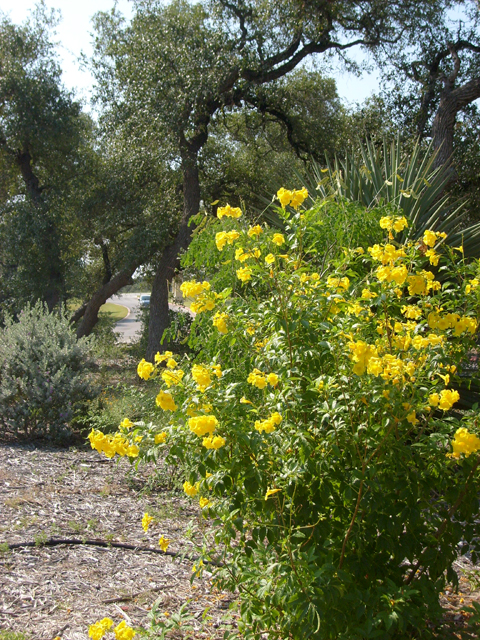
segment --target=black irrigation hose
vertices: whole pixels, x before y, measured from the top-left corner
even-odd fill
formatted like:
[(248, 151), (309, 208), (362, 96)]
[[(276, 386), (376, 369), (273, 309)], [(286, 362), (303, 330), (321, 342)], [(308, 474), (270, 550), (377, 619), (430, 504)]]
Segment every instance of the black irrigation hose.
[[(61, 539), (51, 538), (44, 541), (38, 542), (22, 542), (2, 545), (10, 550), (27, 547), (51, 547), (61, 545), (84, 545), (95, 546), (105, 548), (117, 548), (138, 551), (142, 551), (170, 556), (174, 558), (180, 557), (195, 562), (201, 558), (198, 556), (183, 556), (178, 552), (165, 551), (155, 548), (117, 542), (109, 542), (104, 540), (84, 539)], [(204, 564), (210, 564), (216, 566), (222, 566), (222, 564), (212, 560), (203, 560)]]

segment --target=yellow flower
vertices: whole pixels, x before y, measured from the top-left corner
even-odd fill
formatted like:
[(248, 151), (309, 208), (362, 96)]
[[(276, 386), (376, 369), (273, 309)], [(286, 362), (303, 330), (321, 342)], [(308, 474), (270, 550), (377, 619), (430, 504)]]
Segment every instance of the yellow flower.
[(277, 196), (283, 208), (285, 208), (290, 202), (293, 196), (292, 191), (288, 190), (287, 190), (282, 187), (277, 192)]
[(199, 504), (202, 509), (203, 509), (209, 506), (211, 503), (209, 499), (205, 497), (201, 497), (199, 501)]
[(271, 373), (266, 376), (267, 383), (273, 387), (276, 387), (279, 381), (279, 379), (278, 375), (274, 373)]
[(151, 516), (146, 512), (143, 517), (141, 523), (144, 531), (147, 532), (152, 521), (153, 521), (153, 517)]
[(210, 386), (212, 382), (211, 378), (210, 373), (207, 368), (202, 365), (194, 365), (192, 368), (192, 377), (197, 384), (199, 389), (202, 393), (205, 392), (206, 388)]
[(462, 453), (467, 457), (473, 453), (477, 452), (480, 448), (480, 439), (475, 434), (469, 433), (467, 429), (462, 427), (456, 431), (454, 440), (452, 442), (452, 446), (453, 450), (452, 457), (459, 458)]
[(273, 235), (272, 242), (278, 246), (282, 246), (285, 242), (285, 239), (283, 235), (284, 234), (276, 233)]
[(239, 269), (236, 272), (237, 277), (243, 282), (247, 282), (251, 280), (252, 274), (252, 270), (247, 266)]
[(129, 457), (138, 457), (140, 451), (138, 446), (136, 445), (131, 445), (127, 447), (126, 455)]
[(410, 296), (417, 295), (425, 295), (427, 291), (427, 282), (423, 276), (419, 275), (413, 275), (408, 277), (408, 290)]
[(422, 311), (421, 310), (418, 306), (414, 305), (404, 305), (401, 309), (401, 313), (407, 318), (413, 320), (419, 319), (422, 315)]
[(178, 385), (181, 381), (184, 375), (184, 370), (178, 369), (176, 370), (166, 370), (162, 372), (161, 376), (162, 378), (169, 388), (173, 385)]
[(197, 495), (199, 488), (199, 484), (198, 482), (193, 485), (190, 482), (186, 481), (183, 485), (184, 492), (185, 492), (187, 496), (191, 497), (195, 497)]
[(229, 232), (220, 232), (216, 233), (215, 242), (216, 240), (216, 245), (219, 251), (222, 251), (224, 247), (227, 243), (232, 245), (234, 241), (240, 237), (240, 234), (236, 231), (231, 231)]
[(104, 635), (113, 625), (113, 621), (109, 618), (105, 618), (90, 626), (88, 636), (94, 640), (100, 640)]
[(156, 404), (164, 410), (173, 411), (177, 411), (177, 406), (171, 394), (165, 392), (161, 390), (156, 398)]
[(216, 450), (222, 447), (226, 444), (226, 440), (223, 437), (219, 436), (215, 436), (215, 437), (210, 436), (208, 437), (203, 439), (202, 444), (205, 448), (210, 449), (214, 449)]
[(290, 204), (294, 209), (298, 209), (298, 208), (304, 201), (308, 196), (308, 191), (304, 186), (302, 189), (291, 192), (291, 197)]
[(373, 298), (377, 297), (377, 294), (367, 289), (363, 289), (362, 291), (361, 298), (367, 300), (373, 299)]
[(163, 444), (166, 440), (168, 436), (166, 432), (162, 432), (158, 434), (155, 434), (154, 439), (155, 444)]
[(198, 436), (201, 437), (207, 434), (207, 433), (212, 434), (218, 424), (218, 421), (215, 416), (211, 415), (206, 415), (202, 416), (196, 416), (188, 419), (188, 425), (190, 430)]
[(414, 411), (409, 414), (406, 417), (407, 420), (410, 424), (415, 425), (418, 423), (418, 419), (416, 417), (416, 412)]
[(217, 217), (220, 219), (225, 216), (227, 217), (238, 218), (242, 215), (242, 210), (238, 207), (233, 208), (228, 204), (224, 207), (219, 207), (217, 210)]
[(137, 367), (137, 373), (139, 377), (147, 381), (151, 376), (155, 369), (153, 364), (142, 359)]
[(156, 355), (155, 356), (155, 363), (159, 364), (169, 359), (173, 356), (173, 352), (167, 351), (163, 354), (160, 354), (158, 351)]
[(132, 640), (136, 633), (133, 629), (126, 624), (125, 620), (123, 620), (114, 628), (115, 636), (115, 640)]
[(438, 237), (437, 233), (430, 230), (426, 230), (423, 236), (423, 240), (424, 244), (428, 246), (433, 248), (438, 238)]
[(120, 423), (120, 427), (124, 430), (128, 430), (132, 428), (134, 425), (133, 421), (132, 423), (128, 418), (126, 418)]
[(170, 544), (171, 540), (166, 538), (162, 535), (159, 540), (159, 545), (162, 551), (165, 552), (166, 552)]
[(276, 488), (278, 489), (268, 489), (265, 495), (265, 501), (272, 495), (276, 494), (278, 492), (282, 490), (280, 489)]
[(267, 384), (267, 380), (265, 374), (259, 370), (255, 368), (249, 375), (247, 379), (247, 382), (260, 389), (264, 389)]
[(228, 332), (227, 322), (229, 318), (228, 314), (224, 312), (217, 312), (214, 316), (212, 320), (213, 325), (216, 327), (219, 332), (223, 334), (227, 334)]
[(469, 293), (477, 288), (480, 282), (478, 279), (473, 279), (466, 285), (465, 290), (466, 294), (470, 294)]
[(204, 292), (210, 290), (210, 283), (206, 282), (200, 283), (196, 282), (196, 279), (191, 281), (187, 281), (182, 284), (180, 288), (182, 292), (184, 298), (190, 297), (194, 298), (198, 296)]
[(387, 230), (391, 230), (393, 225), (393, 221), (391, 217), (386, 216), (381, 218), (379, 224), (381, 228)]
[(275, 261), (275, 257), (274, 255), (270, 253), (265, 258), (265, 263), (268, 264), (273, 264)]
[(249, 237), (259, 236), (263, 231), (262, 227), (260, 225), (256, 225), (254, 226), (249, 228), (248, 232), (247, 233)]
[(396, 217), (394, 222), (393, 225), (393, 230), (398, 233), (402, 231), (404, 228), (408, 227), (408, 222), (406, 218), (404, 217)]

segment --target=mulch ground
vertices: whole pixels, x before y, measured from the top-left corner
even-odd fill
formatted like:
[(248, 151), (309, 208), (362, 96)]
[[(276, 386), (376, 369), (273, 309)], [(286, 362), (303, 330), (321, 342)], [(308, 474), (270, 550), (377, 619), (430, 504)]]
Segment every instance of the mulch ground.
[[(216, 592), (210, 583), (208, 570), (191, 584), (193, 560), (159, 553), (158, 540), (161, 535), (172, 540), (168, 551), (195, 556), (193, 540), (200, 535), (189, 523), (205, 527), (198, 509), (180, 493), (163, 488), (158, 480), (152, 488), (153, 466), (142, 466), (136, 471), (127, 460), (108, 460), (86, 447), (67, 449), (32, 445), (0, 444), (0, 541), (4, 546), (0, 553), (0, 629), (24, 633), (26, 638), (41, 639), (83, 640), (88, 638), (88, 625), (104, 617), (111, 617), (117, 625), (123, 618), (132, 627), (148, 627), (153, 605), (157, 603), (158, 619), (165, 620), (185, 605), (185, 631), (173, 633), (173, 637), (213, 638), (222, 637), (225, 627), (222, 620), (230, 603), (227, 594)], [(145, 534), (140, 524), (144, 512), (149, 512), (158, 522)], [(96, 540), (129, 545), (134, 549), (81, 544)], [(71, 540), (71, 544), (45, 546), (46, 541)], [(11, 545), (29, 543), (34, 544), (5, 551), (5, 543)], [(146, 547), (155, 551), (140, 551)]]
[[(26, 638), (42, 640), (87, 640), (89, 624), (108, 616), (117, 624), (123, 619), (133, 627), (148, 627), (154, 606), (159, 620), (167, 620), (184, 606), (185, 620), (183, 627), (170, 633), (171, 638), (221, 638), (226, 628), (225, 615), (232, 599), (230, 595), (216, 591), (210, 580), (211, 574), (206, 570), (202, 578), (191, 581), (195, 542), (206, 525), (195, 505), (181, 493), (169, 488), (167, 471), (160, 468), (160, 477), (155, 478), (155, 468), (151, 465), (140, 466), (137, 471), (124, 459), (119, 461), (109, 460), (86, 447), (64, 449), (35, 444), (0, 443), (0, 629), (24, 633)], [(460, 557), (455, 566), (460, 579), (460, 591), (447, 590), (442, 598), (446, 618), (438, 637), (451, 639), (470, 636), (464, 630), (467, 617), (461, 610), (475, 601), (480, 603), (480, 566), (473, 566), (467, 557)], [(159, 553), (158, 539), (162, 535), (172, 540), (168, 551), (190, 557), (175, 557)], [(145, 511), (156, 517), (157, 523), (145, 534), (140, 523)], [(5, 542), (9, 545), (32, 544), (5, 551)], [(116, 548), (115, 544), (123, 544), (133, 548)], [(70, 540), (69, 544), (55, 544), (60, 540)], [(97, 540), (108, 546), (92, 546)], [(237, 626), (234, 617), (228, 625)]]

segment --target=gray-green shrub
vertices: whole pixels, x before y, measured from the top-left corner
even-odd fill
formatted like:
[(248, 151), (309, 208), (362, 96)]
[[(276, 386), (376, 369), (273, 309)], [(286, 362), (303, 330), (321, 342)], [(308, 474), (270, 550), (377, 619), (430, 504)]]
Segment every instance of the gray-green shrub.
[(75, 403), (82, 399), (94, 397), (94, 392), (88, 371), (92, 341), (88, 339), (77, 340), (65, 314), (50, 312), (42, 303), (27, 305), (16, 320), (6, 315), (4, 328), (0, 329), (0, 429), (22, 437), (47, 436), (57, 440), (69, 436), (69, 422), (72, 417)]

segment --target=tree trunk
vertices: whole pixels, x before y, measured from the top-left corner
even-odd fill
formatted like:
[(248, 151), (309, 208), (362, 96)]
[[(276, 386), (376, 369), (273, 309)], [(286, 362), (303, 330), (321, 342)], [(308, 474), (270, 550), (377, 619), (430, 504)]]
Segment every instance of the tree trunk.
[(98, 320), (98, 313), (100, 308), (106, 301), (110, 297), (119, 291), (122, 287), (132, 283), (132, 276), (138, 265), (136, 264), (127, 269), (123, 270), (115, 276), (107, 283), (103, 285), (95, 292), (90, 300), (85, 307), (82, 320), (77, 330), (77, 338), (79, 339), (90, 334)]
[[(432, 126), (433, 147), (438, 152), (433, 167), (435, 168), (452, 162), (454, 131), (457, 114), (466, 106), (475, 100), (480, 97), (480, 76), (454, 89), (446, 85), (441, 97), (439, 106)], [(452, 165), (452, 179), (455, 179), (455, 172)]]
[(149, 337), (146, 357), (148, 361), (153, 361), (155, 355), (161, 348), (160, 344), (164, 331), (169, 325), (168, 302), (168, 282), (171, 281), (179, 264), (179, 255), (181, 250), (187, 248), (190, 242), (192, 229), (188, 225), (190, 218), (198, 213), (200, 205), (200, 187), (198, 169), (197, 152), (189, 154), (185, 154), (182, 159), (183, 177), (184, 210), (176, 237), (170, 245), (166, 247), (158, 264), (152, 288), (150, 303)]

